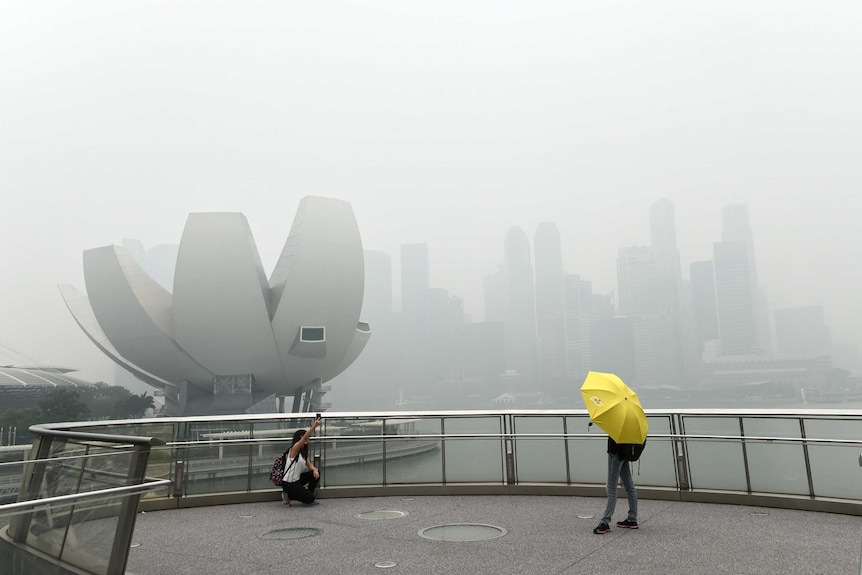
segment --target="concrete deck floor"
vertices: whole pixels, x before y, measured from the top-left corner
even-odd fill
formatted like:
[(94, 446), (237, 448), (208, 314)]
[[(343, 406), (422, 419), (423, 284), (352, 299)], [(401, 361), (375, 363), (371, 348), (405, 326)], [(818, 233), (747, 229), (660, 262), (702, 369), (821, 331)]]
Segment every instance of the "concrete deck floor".
[[(134, 575), (186, 574), (239, 575), (272, 573), (295, 574), (409, 574), (468, 573), (472, 575), (533, 574), (577, 574), (606, 575), (623, 573), (667, 575), (728, 574), (861, 575), (862, 517), (845, 515), (743, 506), (640, 500), (639, 507), (640, 530), (616, 529), (605, 535), (593, 535), (605, 502), (604, 498), (548, 496), (424, 496), (416, 497), (333, 498), (320, 500), (320, 505), (284, 507), (278, 501), (139, 513), (127, 570)], [(422, 529), (455, 522), (499, 526), (508, 532), (502, 537), (485, 541), (453, 542), (429, 540), (417, 534)], [(275, 530), (301, 527), (321, 530), (317, 536), (290, 540), (269, 539), (263, 535)], [(357, 518), (356, 514), (385, 510), (408, 512), (401, 518), (372, 520)], [(621, 497), (614, 521), (624, 519), (627, 502)], [(392, 568), (375, 567), (380, 562), (396, 563)]]

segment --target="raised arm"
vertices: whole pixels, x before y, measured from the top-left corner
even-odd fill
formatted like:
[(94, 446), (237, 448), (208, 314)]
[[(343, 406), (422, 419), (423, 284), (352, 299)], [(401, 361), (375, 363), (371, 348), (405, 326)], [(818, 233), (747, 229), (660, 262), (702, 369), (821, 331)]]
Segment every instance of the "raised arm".
[(321, 425), (322, 421), (320, 418), (316, 418), (313, 423), (305, 433), (300, 440), (295, 443), (289, 450), (289, 455), (290, 459), (294, 459), (302, 448), (303, 446), (307, 444), (315, 429)]

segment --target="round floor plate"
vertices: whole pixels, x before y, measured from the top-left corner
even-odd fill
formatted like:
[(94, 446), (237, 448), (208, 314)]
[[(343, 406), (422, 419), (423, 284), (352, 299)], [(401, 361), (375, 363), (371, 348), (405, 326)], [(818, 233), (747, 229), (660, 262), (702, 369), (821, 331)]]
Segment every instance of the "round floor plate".
[(261, 537), (265, 539), (284, 540), (288, 540), (299, 539), (317, 536), (323, 531), (319, 529), (303, 527), (297, 527), (295, 528), (288, 528), (275, 530), (264, 533)]
[(465, 524), (450, 524), (431, 527), (421, 530), (417, 533), (423, 538), (441, 541), (460, 542), (489, 540), (501, 537), (507, 534), (507, 530), (501, 527), (479, 524)]
[(378, 510), (376, 511), (365, 512), (354, 515), (357, 518), (369, 520), (378, 520), (399, 518), (408, 515), (408, 513), (403, 511), (389, 510)]

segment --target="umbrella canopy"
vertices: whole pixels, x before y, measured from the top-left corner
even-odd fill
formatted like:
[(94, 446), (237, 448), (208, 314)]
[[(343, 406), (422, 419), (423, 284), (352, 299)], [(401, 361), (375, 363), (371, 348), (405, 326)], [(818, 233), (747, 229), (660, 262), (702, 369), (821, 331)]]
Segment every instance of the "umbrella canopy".
[(596, 424), (618, 443), (645, 443), (648, 427), (647, 419), (636, 393), (614, 374), (590, 371), (580, 389), (591, 419)]

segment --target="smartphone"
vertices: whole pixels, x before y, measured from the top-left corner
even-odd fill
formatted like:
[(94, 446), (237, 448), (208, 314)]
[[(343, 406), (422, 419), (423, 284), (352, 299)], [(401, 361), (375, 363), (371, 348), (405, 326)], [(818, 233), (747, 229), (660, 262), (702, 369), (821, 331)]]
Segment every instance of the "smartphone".
[(322, 418), (321, 413), (317, 413), (316, 415), (316, 419), (319, 420)]

